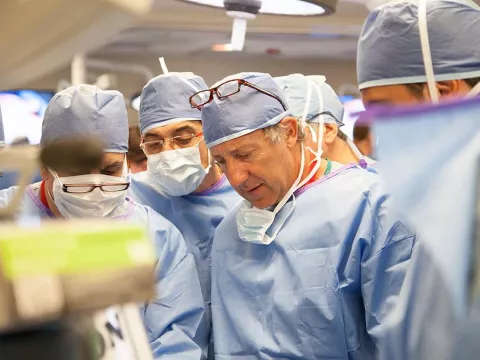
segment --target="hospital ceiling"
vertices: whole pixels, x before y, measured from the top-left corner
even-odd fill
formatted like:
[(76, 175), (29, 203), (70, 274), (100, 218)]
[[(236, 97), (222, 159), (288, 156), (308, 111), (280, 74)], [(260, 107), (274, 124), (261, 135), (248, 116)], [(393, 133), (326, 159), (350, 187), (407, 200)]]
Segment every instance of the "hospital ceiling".
[[(285, 58), (301, 58), (354, 60), (356, 53), (356, 47), (359, 33), (368, 11), (362, 0), (341, 0), (334, 15), (323, 17), (282, 17), (270, 15), (260, 15), (254, 20), (248, 22), (247, 37), (243, 53), (227, 54), (235, 57), (275, 56)], [(108, 44), (98, 49), (92, 55), (106, 56), (117, 55), (143, 56), (192, 55), (213, 56), (212, 45), (229, 43), (231, 31), (232, 21), (223, 10), (188, 4), (175, 0), (155, 0), (153, 10), (138, 20), (135, 25), (112, 37)]]

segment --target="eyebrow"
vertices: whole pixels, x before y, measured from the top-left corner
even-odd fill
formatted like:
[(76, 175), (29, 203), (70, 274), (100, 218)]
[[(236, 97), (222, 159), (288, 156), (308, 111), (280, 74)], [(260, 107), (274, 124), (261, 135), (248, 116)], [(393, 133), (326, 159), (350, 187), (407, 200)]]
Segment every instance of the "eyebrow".
[[(181, 127), (168, 134), (167, 138), (175, 136), (182, 132), (188, 131), (192, 131), (190, 132), (197, 134), (197, 131), (190, 125), (185, 125)], [(161, 135), (154, 132), (148, 132), (143, 136), (146, 138), (153, 138), (162, 139), (165, 138)]]
[(252, 144), (247, 144), (249, 145), (244, 145), (230, 151), (229, 152), (230, 155), (235, 155), (239, 153), (245, 152), (252, 151), (256, 149), (256, 145)]
[(124, 163), (120, 161), (116, 161), (116, 162), (111, 163), (101, 169), (101, 171), (118, 171), (121, 166), (122, 168)]
[(172, 134), (174, 137), (176, 133), (177, 134), (186, 131), (190, 131), (196, 134), (197, 132), (192, 126), (188, 125), (185, 125), (181, 127), (172, 132)]

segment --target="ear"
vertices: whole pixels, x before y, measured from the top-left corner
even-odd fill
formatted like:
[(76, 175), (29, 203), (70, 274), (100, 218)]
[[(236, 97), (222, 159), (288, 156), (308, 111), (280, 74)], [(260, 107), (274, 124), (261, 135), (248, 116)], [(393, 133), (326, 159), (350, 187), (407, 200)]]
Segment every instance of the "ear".
[(289, 148), (294, 147), (297, 142), (300, 135), (298, 131), (298, 122), (296, 118), (289, 116), (281, 120), (283, 121), (281, 121), (280, 125), (285, 129), (285, 139), (286, 143)]
[(336, 124), (331, 123), (327, 123), (323, 125), (325, 126), (324, 127), (323, 142), (328, 145), (331, 145), (335, 140), (337, 136), (338, 132), (338, 128)]
[(436, 83), (437, 90), (439, 93), (441, 98), (442, 97), (450, 97), (458, 95), (462, 92), (463, 84), (462, 85), (463, 80), (451, 80), (449, 81), (440, 81)]

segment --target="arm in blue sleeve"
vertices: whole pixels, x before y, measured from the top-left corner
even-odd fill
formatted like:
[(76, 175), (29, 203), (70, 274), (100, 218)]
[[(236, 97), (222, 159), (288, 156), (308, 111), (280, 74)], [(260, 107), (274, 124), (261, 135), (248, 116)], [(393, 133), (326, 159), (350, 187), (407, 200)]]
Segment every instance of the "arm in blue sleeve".
[(203, 359), (202, 349), (206, 349), (207, 341), (207, 336), (204, 303), (193, 256), (187, 252), (183, 237), (175, 227), (161, 216), (151, 211), (149, 218), (149, 228), (155, 227), (151, 232), (154, 236), (156, 249), (158, 257), (158, 263), (156, 269), (156, 297), (144, 307), (144, 321), (147, 333), (155, 359), (169, 359), (196, 360)]
[(361, 269), (361, 282), (365, 313), (367, 330), (377, 346), (385, 332), (385, 318), (395, 305), (406, 274), (415, 241), (415, 234), (405, 226), (396, 212), (392, 211), (390, 201), (387, 196), (382, 196), (371, 208), (373, 221), (371, 242), (362, 254)]

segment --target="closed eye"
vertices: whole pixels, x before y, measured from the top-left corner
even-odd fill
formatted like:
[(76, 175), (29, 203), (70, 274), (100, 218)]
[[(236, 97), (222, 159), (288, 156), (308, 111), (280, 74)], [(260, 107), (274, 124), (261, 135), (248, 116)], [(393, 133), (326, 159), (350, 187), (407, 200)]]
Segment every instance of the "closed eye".
[(235, 156), (239, 159), (245, 160), (249, 158), (252, 153), (253, 152), (247, 152), (249, 153), (242, 154), (238, 154)]

